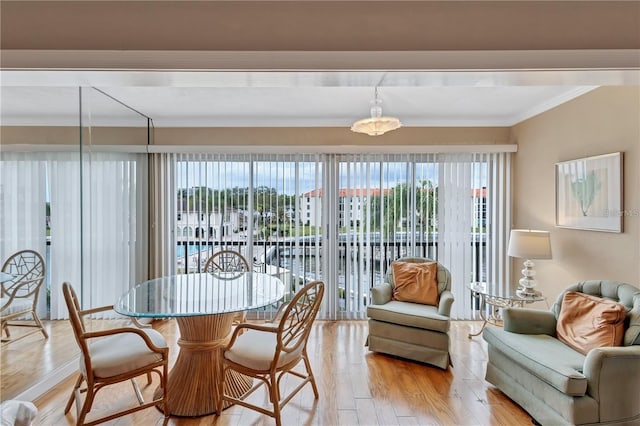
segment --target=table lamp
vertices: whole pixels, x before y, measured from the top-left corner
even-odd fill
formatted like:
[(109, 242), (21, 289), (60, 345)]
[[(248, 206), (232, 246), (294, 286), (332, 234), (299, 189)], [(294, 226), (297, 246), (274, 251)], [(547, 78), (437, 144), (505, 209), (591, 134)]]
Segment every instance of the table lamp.
[(522, 297), (540, 296), (541, 292), (535, 290), (538, 281), (535, 278), (536, 273), (534, 269), (535, 263), (530, 259), (551, 259), (550, 233), (546, 231), (511, 229), (508, 251), (508, 255), (512, 257), (525, 258), (524, 267), (521, 272), (523, 276), (519, 281), (520, 287), (516, 293)]

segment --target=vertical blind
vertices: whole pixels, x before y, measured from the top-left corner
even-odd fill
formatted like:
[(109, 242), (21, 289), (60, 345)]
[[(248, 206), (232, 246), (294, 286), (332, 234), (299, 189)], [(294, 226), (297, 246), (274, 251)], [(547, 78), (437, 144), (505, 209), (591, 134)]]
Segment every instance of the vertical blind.
[[(39, 301), (42, 318), (63, 319), (68, 315), (61, 291), (62, 282), (68, 281), (82, 291), (85, 306), (111, 305), (130, 287), (147, 278), (146, 261), (148, 240), (147, 225), (146, 155), (122, 153), (85, 153), (85, 179), (81, 198), (80, 157), (79, 152), (58, 152), (14, 153), (2, 152), (2, 183), (0, 212), (1, 230), (1, 253), (3, 260), (16, 250), (33, 249), (38, 251), (46, 258), (47, 286), (42, 287)], [(45, 312), (48, 298), (50, 313)], [(44, 297), (47, 291), (50, 298)]]
[(485, 282), (498, 294), (508, 293), (508, 274), (505, 247), (506, 230), (510, 223), (508, 194), (509, 154), (452, 154), (347, 155), (339, 158), (339, 186), (335, 200), (339, 214), (338, 258), (339, 305), (338, 318), (365, 318), (370, 287), (378, 284), (383, 278), (390, 263), (395, 259), (406, 256), (426, 257), (438, 261), (450, 270), (452, 277), (452, 291), (456, 301), (452, 309), (452, 317), (459, 319), (477, 318), (479, 308), (470, 296), (468, 284), (479, 281)]
[(364, 318), (369, 301), (369, 288), (381, 282), (391, 261), (404, 256), (428, 257), (443, 263), (452, 273), (452, 290), (456, 298), (453, 311), (453, 318), (468, 319), (478, 317), (478, 308), (471, 299), (467, 284), (478, 281), (486, 282), (499, 294), (507, 292), (506, 231), (509, 225), (509, 154), (365, 154), (343, 155), (319, 154), (308, 155), (222, 154), (156, 154), (175, 159), (175, 184), (166, 184), (176, 193), (176, 263), (178, 272), (199, 272), (209, 257), (217, 251), (228, 249), (240, 252), (255, 269), (283, 277), (289, 294), (293, 294), (302, 284), (314, 279), (324, 279), (328, 286), (321, 318)]
[[(62, 282), (80, 283), (80, 259), (86, 285), (85, 304), (93, 306), (113, 303), (127, 288), (150, 277), (201, 271), (209, 255), (227, 248), (241, 253), (253, 269), (282, 277), (289, 297), (304, 284), (317, 278), (326, 281), (328, 288), (320, 318), (365, 318), (370, 288), (382, 280), (391, 261), (403, 256), (429, 257), (442, 263), (451, 270), (455, 299), (453, 318), (477, 318), (478, 310), (467, 289), (469, 282), (482, 281), (498, 294), (509, 293), (509, 263), (506, 254), (507, 234), (510, 224), (510, 153), (456, 154), (190, 154), (170, 153), (152, 154), (149, 169), (146, 154), (92, 152), (87, 156), (83, 198), (81, 207), (78, 153), (2, 153), (1, 219), (2, 257), (30, 245), (46, 253), (51, 296), (51, 318), (65, 318), (66, 312), (59, 289)], [(271, 308), (253, 314), (268, 317)], [(49, 232), (47, 228), (47, 201), (49, 205)], [(84, 231), (79, 227), (81, 210)]]
[(80, 156), (78, 152), (49, 153), (47, 167), (50, 196), (50, 259), (48, 265), (50, 277), (50, 319), (61, 319), (68, 318), (68, 312), (62, 293), (62, 282), (69, 282), (80, 290), (82, 257), (81, 250), (81, 233)]
[(148, 175), (146, 154), (89, 152), (82, 158), (86, 163), (84, 169), (83, 202), (83, 283), (83, 299), (87, 306), (101, 306), (113, 304), (131, 287), (147, 279), (148, 220), (147, 199), (148, 194), (146, 182)]
[[(1, 152), (0, 181), (0, 262), (4, 263), (15, 252), (27, 249), (37, 251), (46, 261), (47, 257), (46, 236), (46, 162), (43, 157), (20, 153)], [(46, 285), (41, 285), (37, 310), (39, 316), (46, 317)]]
[(150, 204), (149, 227), (149, 279), (172, 275), (176, 273), (176, 206), (176, 154), (166, 153), (168, 154), (150, 154), (149, 165), (149, 196)]
[[(321, 218), (320, 205), (312, 206), (305, 202), (312, 191), (322, 191), (323, 167), (323, 156), (314, 154), (280, 154), (274, 155), (238, 154), (183, 154), (157, 153), (152, 165), (163, 164), (153, 176), (156, 187), (167, 189), (167, 200), (173, 195), (176, 208), (175, 219), (172, 229), (175, 235), (175, 268), (178, 273), (202, 272), (206, 261), (217, 252), (231, 250), (240, 253), (247, 261), (251, 269), (277, 276), (286, 284), (285, 297), (289, 298), (308, 281), (323, 278), (322, 225), (314, 223), (316, 218)], [(271, 308), (251, 313), (253, 317), (264, 317), (273, 313)], [(151, 249), (167, 250), (155, 244)], [(164, 255), (151, 253), (151, 258)], [(173, 171), (169, 165), (172, 161), (174, 165)]]

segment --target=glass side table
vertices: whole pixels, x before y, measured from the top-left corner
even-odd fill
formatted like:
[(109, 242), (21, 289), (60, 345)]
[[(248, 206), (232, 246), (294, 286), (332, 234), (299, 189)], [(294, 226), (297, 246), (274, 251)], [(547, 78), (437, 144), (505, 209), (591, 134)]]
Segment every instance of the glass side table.
[[(470, 339), (481, 334), (488, 323), (500, 326), (502, 326), (502, 321), (499, 316), (499, 309), (507, 307), (524, 307), (525, 304), (541, 301), (546, 301), (546, 299), (542, 294), (538, 294), (530, 296), (517, 295), (503, 296), (496, 295), (488, 291), (485, 283), (470, 283), (468, 287), (474, 299), (479, 300), (480, 304), (479, 310), (481, 318), (483, 322), (481, 329), (476, 333), (469, 333), (468, 338)], [(487, 316), (486, 309), (489, 305), (490, 314)]]

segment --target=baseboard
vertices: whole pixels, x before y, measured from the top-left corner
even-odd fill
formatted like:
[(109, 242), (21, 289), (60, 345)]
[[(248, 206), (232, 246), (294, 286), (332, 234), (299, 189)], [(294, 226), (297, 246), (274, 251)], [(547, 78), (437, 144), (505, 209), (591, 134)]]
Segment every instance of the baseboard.
[(78, 359), (77, 357), (57, 368), (45, 376), (45, 378), (30, 387), (18, 395), (13, 399), (33, 402), (53, 388), (55, 386), (65, 380), (70, 376), (79, 371), (78, 366)]

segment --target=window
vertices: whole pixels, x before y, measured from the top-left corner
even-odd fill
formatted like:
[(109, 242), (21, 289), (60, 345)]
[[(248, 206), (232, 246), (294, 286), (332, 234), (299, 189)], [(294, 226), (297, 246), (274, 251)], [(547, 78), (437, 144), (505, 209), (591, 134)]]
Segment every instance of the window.
[[(499, 254), (499, 246), (489, 247), (488, 241), (504, 242), (504, 230), (508, 223), (508, 201), (499, 195), (507, 183), (508, 154), (404, 154), (400, 155), (347, 155), (338, 157), (339, 191), (347, 196), (351, 209), (349, 226), (340, 231), (339, 241), (349, 242), (343, 249), (339, 248), (338, 260), (339, 306), (336, 316), (344, 318), (362, 317), (368, 303), (369, 288), (381, 283), (390, 261), (405, 256), (426, 257), (437, 260), (452, 272), (452, 290), (456, 299), (452, 312), (454, 318), (473, 318), (478, 314), (477, 307), (473, 306), (466, 286), (471, 282), (480, 281), (492, 283), (502, 282), (495, 277), (504, 277), (500, 259), (505, 259), (505, 253)], [(483, 206), (482, 217), (485, 222), (491, 217), (495, 220), (495, 235), (488, 235), (486, 226), (477, 227), (478, 211), (476, 206)]]
[[(176, 242), (178, 247), (176, 263), (178, 272), (198, 272), (212, 253), (226, 248), (238, 251), (266, 271), (276, 273), (285, 281), (289, 295), (311, 279), (323, 279), (330, 284), (321, 318), (364, 318), (369, 300), (369, 288), (381, 282), (391, 261), (403, 256), (422, 256), (438, 260), (452, 271), (455, 301), (453, 316), (459, 318), (473, 318), (478, 312), (471, 303), (466, 284), (476, 281), (504, 283), (504, 253), (498, 252), (505, 244), (489, 246), (502, 240), (508, 219), (507, 201), (500, 195), (508, 181), (508, 154), (298, 155), (177, 154), (175, 166), (177, 206), (184, 223), (197, 225), (190, 215), (209, 215), (212, 231), (207, 238), (183, 232)], [(314, 202), (302, 207), (298, 204), (312, 198), (306, 194), (314, 194)], [(325, 176), (326, 168), (334, 170), (335, 176)], [(479, 213), (487, 226), (478, 227)], [(486, 233), (489, 228), (499, 231), (493, 235)], [(326, 270), (335, 271), (335, 276), (326, 276)]]

